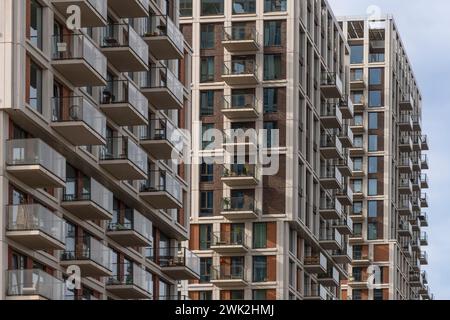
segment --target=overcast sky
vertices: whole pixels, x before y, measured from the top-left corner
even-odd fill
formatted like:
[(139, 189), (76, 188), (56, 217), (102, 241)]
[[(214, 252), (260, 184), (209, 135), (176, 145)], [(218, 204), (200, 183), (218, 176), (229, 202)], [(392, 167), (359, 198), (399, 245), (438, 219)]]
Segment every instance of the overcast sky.
[(428, 153), (430, 165), (429, 175), (430, 185), (428, 192), (430, 206), (426, 211), (430, 220), (429, 235), (430, 246), (425, 248), (429, 255), (429, 264), (427, 268), (431, 292), (435, 294), (435, 299), (450, 299), (450, 159), (450, 20), (450, 1), (446, 0), (328, 0), (336, 16), (351, 15), (366, 15), (371, 6), (378, 6), (383, 14), (388, 13), (394, 16), (423, 96), (423, 132), (428, 135), (431, 149)]

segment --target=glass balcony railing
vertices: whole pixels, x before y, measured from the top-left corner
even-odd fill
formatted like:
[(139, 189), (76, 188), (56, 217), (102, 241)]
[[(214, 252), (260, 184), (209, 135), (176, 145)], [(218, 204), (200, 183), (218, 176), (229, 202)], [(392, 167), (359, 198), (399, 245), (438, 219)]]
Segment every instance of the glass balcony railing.
[(165, 15), (152, 15), (148, 18), (144, 18), (144, 22), (139, 32), (143, 38), (149, 38), (160, 37), (164, 36), (168, 38), (168, 39), (177, 50), (182, 53), (184, 52), (184, 37), (182, 33), (169, 16)]
[(213, 239), (214, 239), (213, 244), (213, 246), (242, 246), (247, 247), (248, 245), (248, 237), (243, 230), (241, 231), (232, 231), (224, 232), (226, 231), (215, 233)]
[(220, 266), (216, 268), (212, 268), (212, 276), (211, 280), (222, 281), (236, 280), (240, 280), (245, 281), (246, 277), (245, 273), (245, 269), (244, 265), (238, 264), (234, 265), (220, 265)]
[(257, 177), (257, 166), (252, 164), (230, 164), (232, 165), (222, 167), (222, 177), (226, 178), (241, 177), (251, 177), (256, 179)]
[(142, 214), (135, 210), (128, 209), (119, 212), (119, 215), (122, 216), (130, 217), (132, 218), (123, 219), (123, 221), (112, 221), (108, 223), (107, 230), (115, 232), (116, 231), (134, 231), (136, 232), (148, 240), (152, 240), (152, 225), (151, 221), (142, 215)]
[(223, 74), (228, 76), (251, 75), (257, 77), (257, 70), (258, 70), (256, 62), (254, 59), (239, 60), (235, 59), (235, 60), (228, 61), (224, 61)]
[(140, 139), (146, 141), (144, 140), (155, 141), (160, 141), (164, 140), (169, 142), (178, 152), (182, 152), (184, 148), (184, 138), (179, 128), (176, 126), (169, 120), (165, 118), (152, 118), (149, 122), (149, 126), (141, 127), (140, 132)]
[(222, 203), (222, 208), (224, 212), (249, 211), (255, 212), (256, 208), (256, 200), (252, 197), (248, 197), (242, 196), (244, 197), (229, 197), (223, 198)]
[(170, 174), (164, 171), (158, 170), (153, 170), (149, 172), (149, 180), (142, 181), (140, 191), (143, 193), (166, 192), (174, 198), (181, 203), (183, 202), (183, 194), (181, 182), (176, 178)]
[(62, 181), (66, 181), (66, 159), (61, 155), (41, 140), (36, 138), (30, 139), (15, 139), (6, 141), (6, 164), (9, 166), (20, 166), (39, 165), (58, 177)]
[(323, 86), (336, 86), (339, 92), (342, 92), (343, 85), (341, 79), (337, 73), (333, 72), (324, 72), (321, 74), (320, 85)]
[(185, 267), (189, 269), (194, 273), (200, 275), (200, 258), (195, 254), (187, 248), (169, 247), (163, 247), (165, 248), (160, 248), (156, 256), (154, 250), (148, 250), (149, 256), (146, 257), (153, 261), (163, 268), (168, 267)]
[(10, 270), (6, 271), (7, 280), (7, 296), (18, 296), (22, 297), (29, 296), (39, 296), (49, 300), (64, 300), (64, 291), (65, 285), (63, 281), (39, 269), (26, 269), (24, 270)]
[(87, 0), (87, 1), (100, 15), (106, 19), (107, 15), (107, 0)]
[(342, 242), (342, 236), (338, 231), (334, 230), (330, 231), (331, 230), (322, 230), (320, 234), (320, 241), (326, 241), (326, 242), (330, 241), (334, 241), (340, 245)]
[(256, 98), (255, 94), (249, 93), (247, 94), (233, 94), (228, 96), (224, 96), (224, 109), (230, 110), (249, 109), (256, 109), (257, 105), (258, 105), (258, 101)]
[(335, 166), (329, 166), (325, 167), (322, 167), (320, 171), (320, 179), (336, 179), (340, 184), (341, 182), (343, 177), (339, 169)]
[(325, 271), (327, 268), (327, 259), (325, 255), (321, 253), (320, 253), (316, 255), (315, 254), (311, 255), (306, 255), (304, 258), (304, 265), (307, 266), (321, 266)]
[(149, 71), (142, 74), (141, 81), (141, 89), (166, 89), (177, 99), (179, 103), (183, 104), (184, 90), (184, 86), (170, 69), (163, 67), (152, 67)]
[(104, 186), (91, 177), (89, 185), (84, 187), (82, 192), (76, 192), (75, 187), (78, 182), (78, 178), (68, 178), (67, 181), (66, 187), (64, 190), (62, 202), (73, 202), (92, 201), (100, 207), (111, 213), (113, 212), (113, 193)]
[(153, 278), (152, 274), (142, 267), (136, 264), (121, 264), (116, 263), (112, 264), (112, 270), (122, 270), (120, 274), (116, 274), (108, 278), (107, 277), (106, 286), (129, 286), (133, 285), (151, 294), (153, 293)]
[(383, 53), (370, 53), (369, 56), (369, 63), (375, 63), (384, 62), (385, 60), (385, 54)]
[(63, 219), (57, 216), (52, 212), (40, 204), (29, 204), (27, 205), (12, 205), (7, 207), (8, 220), (7, 227), (7, 231), (40, 231), (57, 240), (62, 243), (65, 243), (65, 223)]
[(228, 41), (226, 42), (234, 41), (232, 42), (239, 41), (252, 41), (256, 43), (256, 44), (259, 43), (259, 34), (254, 26), (242, 25), (234, 25), (236, 26), (224, 27), (223, 30), (223, 41)]
[(147, 155), (137, 144), (127, 137), (123, 136), (121, 137), (115, 137), (107, 138), (106, 146), (102, 146), (100, 153), (100, 160), (104, 161), (113, 160), (129, 160), (143, 172), (145, 173), (147, 172), (148, 164)]
[(66, 237), (66, 243), (74, 243), (76, 248), (70, 249), (66, 248), (61, 255), (61, 261), (83, 261), (88, 260), (93, 262), (111, 271), (112, 271), (111, 258), (112, 253), (111, 249), (101, 243), (101, 242), (90, 236), (85, 236), (81, 238), (71, 237)]

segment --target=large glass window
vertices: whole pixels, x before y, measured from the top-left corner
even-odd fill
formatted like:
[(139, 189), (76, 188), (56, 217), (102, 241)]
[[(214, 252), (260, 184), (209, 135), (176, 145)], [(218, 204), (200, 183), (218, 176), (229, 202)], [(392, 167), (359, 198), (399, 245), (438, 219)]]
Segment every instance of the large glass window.
[(265, 223), (254, 223), (253, 228), (253, 248), (256, 249), (262, 249), (267, 248), (267, 224)]
[(368, 151), (370, 152), (374, 152), (378, 151), (378, 136), (376, 135), (369, 135), (368, 142)]
[(43, 9), (41, 5), (35, 0), (31, 0), (30, 5), (30, 39), (32, 44), (42, 50), (42, 45), (43, 23)]
[(275, 12), (286, 11), (287, 9), (287, 0), (264, 0), (264, 12)]
[(205, 16), (206, 15), (223, 15), (224, 13), (224, 0), (201, 0), (201, 15)]
[(279, 129), (276, 121), (266, 121), (265, 123), (264, 121), (263, 127), (265, 131), (266, 135), (266, 146), (264, 147), (270, 148), (272, 147), (274, 142), (276, 143), (276, 141), (272, 141), (273, 138), (275, 138), (274, 136), (275, 130)]
[(372, 85), (381, 85), (382, 83), (382, 70), (384, 69), (378, 68), (372, 68), (370, 69), (369, 70), (369, 84)]
[(206, 91), (201, 91), (200, 94), (200, 115), (203, 116), (212, 116), (214, 113), (214, 91), (212, 90), (208, 90)]
[(281, 46), (282, 36), (282, 25), (281, 21), (266, 21), (264, 24), (264, 46)]
[(373, 90), (369, 91), (369, 107), (374, 108), (381, 107), (382, 105), (382, 92), (379, 90)]
[(29, 104), (32, 108), (42, 114), (42, 89), (43, 75), (42, 69), (38, 65), (31, 61), (30, 68), (30, 74), (29, 97)]
[(377, 179), (368, 179), (368, 195), (370, 196), (374, 196), (378, 195), (378, 183)]
[(253, 282), (263, 282), (267, 281), (267, 257), (265, 256), (254, 256), (253, 259)]
[(353, 226), (353, 232), (354, 236), (358, 237), (359, 235), (359, 238), (362, 234), (362, 224), (360, 223), (354, 223)]
[(353, 215), (361, 215), (362, 213), (363, 203), (359, 201), (358, 202), (354, 202), (353, 205)]
[(203, 82), (213, 82), (214, 80), (214, 57), (210, 56), (211, 57), (202, 57), (201, 60), (201, 67), (200, 65), (201, 71), (200, 69), (201, 76), (200, 81)]
[(372, 113), (368, 113), (369, 124), (369, 128), (370, 130), (374, 130), (378, 129), (378, 113), (370, 112)]
[(353, 171), (362, 171), (363, 162), (363, 158), (359, 157), (357, 158), (353, 158)]
[(264, 57), (264, 80), (277, 80), (282, 78), (282, 55), (280, 54), (265, 54)]
[(364, 118), (362, 114), (355, 114), (354, 118), (354, 122), (355, 126), (363, 126), (364, 124)]
[(213, 208), (214, 192), (212, 191), (204, 191), (200, 192), (200, 217), (212, 216), (213, 214)]
[(353, 103), (358, 104), (363, 104), (364, 100), (364, 92), (362, 91), (352, 91), (351, 94), (352, 99)]
[(212, 225), (210, 224), (201, 224), (199, 228), (200, 240), (200, 244), (199, 246), (200, 250), (209, 250), (211, 245), (212, 237)]
[(256, 0), (233, 0), (233, 14), (251, 14), (256, 12)]
[(277, 112), (278, 108), (278, 88), (264, 88), (264, 113), (273, 113)]
[(367, 228), (368, 234), (368, 240), (377, 240), (378, 238), (377, 223), (369, 223), (367, 224), (368, 230)]
[(215, 46), (215, 25), (213, 24), (202, 24), (201, 27), (201, 49), (213, 49)]
[(369, 157), (368, 160), (368, 173), (370, 174), (374, 174), (378, 173), (378, 157)]
[(360, 179), (356, 179), (354, 180), (353, 181), (353, 191), (356, 193), (362, 193), (362, 180)]
[(352, 45), (350, 46), (351, 52), (351, 64), (359, 64), (363, 63), (364, 57), (364, 49), (363, 45)]
[(368, 201), (367, 205), (368, 207), (368, 217), (371, 218), (377, 218), (378, 212), (378, 202), (376, 201)]
[(200, 283), (209, 283), (211, 279), (212, 257), (207, 257), (205, 258), (200, 258)]
[(192, 0), (179, 0), (180, 10), (180, 16), (183, 17), (188, 17), (192, 16)]

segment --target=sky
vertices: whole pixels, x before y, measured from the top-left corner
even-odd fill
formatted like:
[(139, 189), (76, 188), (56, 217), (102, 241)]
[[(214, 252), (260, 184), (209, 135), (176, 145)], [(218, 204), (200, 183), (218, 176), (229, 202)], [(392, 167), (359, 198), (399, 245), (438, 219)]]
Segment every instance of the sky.
[(431, 290), (435, 295), (435, 299), (441, 299), (450, 300), (450, 216), (448, 212), (450, 199), (450, 51), (450, 1), (446, 0), (328, 0), (336, 16), (353, 15), (371, 15), (374, 11), (372, 6), (377, 6), (382, 14), (392, 14), (395, 20), (421, 90), (423, 98), (423, 132), (428, 135), (430, 149), (427, 153), (429, 158), (430, 168), (428, 174), (431, 189), (427, 190), (430, 208), (424, 210), (428, 215), (430, 226), (428, 232), (430, 246), (425, 248), (429, 256), (429, 264), (426, 268)]

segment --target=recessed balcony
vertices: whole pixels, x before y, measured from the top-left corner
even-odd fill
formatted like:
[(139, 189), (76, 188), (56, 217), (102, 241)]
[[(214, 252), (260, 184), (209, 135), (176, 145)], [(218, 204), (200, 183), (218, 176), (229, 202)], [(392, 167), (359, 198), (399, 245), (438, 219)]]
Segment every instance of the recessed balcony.
[[(51, 0), (51, 2), (56, 9), (64, 16), (67, 18), (69, 18), (68, 10), (70, 6), (75, 6), (80, 9), (81, 27), (101, 27), (107, 25), (107, 8), (109, 3), (105, 0)], [(69, 10), (71, 12), (73, 11)]]
[(363, 253), (360, 251), (353, 251), (352, 261), (352, 265), (355, 266), (369, 266), (372, 262), (372, 260), (367, 253)]
[(222, 79), (226, 84), (231, 86), (238, 85), (255, 85), (259, 83), (258, 76), (258, 70), (256, 62), (254, 58), (249, 58), (247, 59), (236, 59), (229, 61), (225, 61), (223, 68)]
[(181, 209), (183, 206), (183, 191), (181, 183), (179, 180), (170, 174), (163, 171), (156, 170), (149, 172), (149, 180), (143, 181), (140, 188), (140, 197), (156, 209)]
[(339, 103), (323, 103), (321, 106), (320, 119), (322, 124), (325, 129), (341, 129), (342, 127), (343, 119), (342, 114), (339, 107)]
[(357, 118), (350, 120), (350, 127), (353, 133), (356, 134), (361, 134), (365, 133), (366, 129), (364, 125), (364, 118), (359, 116)]
[(7, 214), (6, 237), (28, 248), (35, 250), (44, 250), (49, 249), (60, 250), (65, 248), (65, 224), (64, 220), (40, 204), (16, 205), (7, 206)]
[(317, 253), (319, 254), (306, 255), (304, 258), (304, 268), (307, 272), (315, 274), (319, 274), (327, 272), (327, 259), (325, 255), (321, 253)]
[(210, 282), (218, 287), (223, 288), (241, 288), (245, 287), (249, 284), (246, 279), (246, 270), (243, 265), (239, 266), (239, 265), (221, 265), (217, 268), (212, 268), (212, 277)]
[(221, 111), (224, 116), (231, 120), (246, 119), (256, 120), (259, 116), (257, 109), (258, 102), (254, 94), (232, 94), (232, 95), (224, 97), (224, 106)]
[(340, 233), (336, 230), (322, 230), (319, 240), (320, 245), (323, 249), (328, 250), (337, 250), (341, 249), (342, 243), (342, 237)]
[(239, 26), (224, 27), (223, 33), (222, 44), (225, 49), (230, 53), (243, 52), (259, 52), (259, 34), (254, 26), (242, 25), (237, 25)]
[(353, 119), (354, 115), (354, 110), (355, 108), (352, 99), (349, 95), (345, 95), (340, 101), (339, 106), (340, 109), (343, 117), (343, 119)]
[[(222, 135), (223, 141), (222, 146), (225, 151), (232, 155), (238, 155), (242, 156), (247, 155), (252, 156), (256, 156), (259, 147), (258, 142), (259, 135), (257, 131), (251, 128), (241, 128), (237, 129), (226, 129), (222, 130)], [(208, 141), (207, 148), (210, 149), (214, 145), (218, 144), (218, 139), (219, 138), (215, 137), (216, 141)], [(266, 147), (272, 142), (268, 141)]]
[(57, 97), (53, 98), (53, 110), (51, 127), (65, 139), (75, 146), (96, 145), (102, 145), (106, 143), (106, 117), (86, 98), (82, 96), (69, 96), (67, 97)]
[(158, 60), (164, 60), (183, 59), (184, 55), (184, 37), (180, 30), (173, 22), (169, 16), (165, 15), (152, 15), (148, 18), (145, 18), (145, 27), (141, 35), (148, 46), (151, 55)]
[(342, 235), (349, 235), (353, 233), (353, 222), (351, 218), (347, 217), (341, 217), (340, 219), (333, 221), (333, 222), (332, 226)]
[(6, 141), (6, 171), (29, 186), (34, 188), (57, 187), (64, 187), (66, 180), (66, 159), (40, 139), (16, 139)]
[(353, 102), (353, 106), (355, 111), (362, 112), (366, 107), (366, 99), (364, 95), (352, 95), (351, 98)]
[(173, 73), (169, 69), (162, 67), (152, 67), (149, 72), (143, 74), (141, 81), (141, 92), (148, 100), (149, 104), (158, 110), (170, 110), (174, 109), (179, 110), (183, 108), (184, 98), (184, 92), (183, 85)]
[[(134, 263), (131, 266), (127, 264), (115, 264), (112, 266), (114, 270), (120, 270), (119, 273), (107, 278), (106, 285), (106, 290), (110, 293), (122, 299), (152, 299), (153, 285), (152, 274), (142, 267)], [(125, 271), (128, 274), (124, 274)]]
[(366, 88), (366, 82), (364, 78), (364, 73), (362, 69), (352, 69), (350, 73), (350, 86), (352, 90), (358, 89), (361, 90)]
[(349, 243), (354, 245), (363, 244), (364, 242), (364, 238), (362, 232), (358, 231), (358, 233), (354, 228), (353, 234), (349, 235), (348, 239)]
[(327, 72), (323, 72), (321, 78), (320, 88), (322, 93), (325, 98), (330, 99), (336, 98), (341, 99), (343, 95), (343, 85), (340, 77), (337, 73)]
[(343, 178), (341, 173), (337, 167), (333, 166), (329, 166), (327, 167), (321, 168), (320, 181), (321, 186), (325, 189), (328, 190), (340, 189), (342, 188), (342, 184)]
[(243, 229), (242, 231), (224, 231), (214, 234), (213, 241), (212, 246), (211, 244), (211, 249), (220, 254), (242, 254), (248, 252), (249, 250), (248, 238)]
[(132, 0), (128, 1), (118, 0), (108, 0), (108, 6), (121, 18), (131, 18), (148, 17), (149, 13), (149, 0)]
[(116, 216), (114, 221), (109, 222), (106, 233), (108, 237), (120, 245), (126, 247), (149, 247), (152, 243), (152, 222), (136, 210), (128, 209), (118, 211), (118, 216)]
[(22, 269), (20, 270), (7, 270), (6, 273), (5, 285), (6, 289), (6, 300), (64, 300), (64, 295), (65, 283), (61, 280), (39, 269)]
[(398, 187), (399, 193), (400, 194), (408, 195), (412, 195), (413, 191), (413, 188), (411, 179), (403, 178), (401, 179), (400, 179)]
[(94, 86), (102, 86), (106, 85), (107, 71), (107, 59), (94, 42), (89, 37), (82, 34), (65, 34), (61, 36), (54, 36), (53, 43), (53, 49), (52, 64), (53, 68), (72, 83), (75, 87)]
[(320, 206), (319, 211), (322, 218), (326, 220), (331, 220), (340, 219), (342, 215), (343, 211), (343, 208), (340, 202), (330, 198), (322, 198), (320, 202)]
[(100, 103), (100, 110), (110, 119), (120, 126), (131, 126), (148, 125), (148, 101), (133, 82), (126, 80), (116, 80), (114, 81), (109, 81), (106, 87), (101, 90)]
[(146, 153), (134, 142), (128, 137), (123, 136), (121, 137), (117, 137), (107, 138), (106, 146), (102, 147), (100, 151), (100, 160), (99, 162), (100, 166), (106, 170), (118, 180), (142, 180), (147, 178), (147, 170), (148, 162)]
[(320, 152), (323, 158), (327, 160), (332, 159), (341, 159), (343, 156), (342, 151), (343, 151), (341, 142), (340, 141), (338, 137), (333, 135), (324, 135), (321, 137), (320, 144)]
[(161, 267), (162, 271), (169, 277), (175, 280), (195, 280), (200, 278), (200, 258), (195, 254), (186, 248), (160, 248), (157, 255), (153, 254), (155, 250), (150, 250), (150, 256), (148, 258)]
[(320, 274), (318, 276), (318, 282), (324, 286), (327, 287), (339, 287), (340, 282), (340, 278), (339, 271), (334, 267), (330, 267), (326, 273)]
[(233, 220), (238, 219), (238, 220), (247, 219), (253, 219), (257, 218), (258, 214), (256, 205), (256, 201), (253, 197), (249, 196), (243, 196), (241, 197), (226, 197), (222, 199), (222, 206), (221, 215), (229, 220)]
[(222, 176), (221, 180), (229, 187), (233, 188), (240, 187), (253, 187), (257, 186), (259, 182), (258, 177), (258, 171), (256, 165), (248, 164), (233, 164), (222, 167)]
[(410, 94), (405, 94), (400, 100), (399, 106), (401, 111), (412, 111), (414, 106), (414, 100), (412, 95)]
[(399, 116), (398, 122), (398, 126), (400, 130), (400, 131), (407, 132), (411, 132), (413, 129), (413, 122), (412, 118), (410, 114), (403, 114)]

